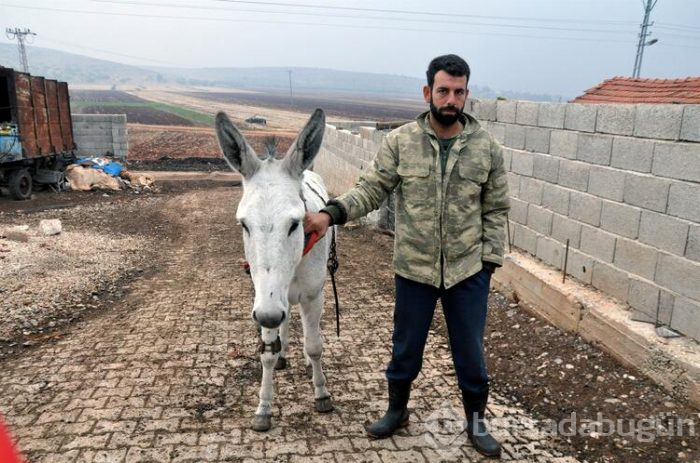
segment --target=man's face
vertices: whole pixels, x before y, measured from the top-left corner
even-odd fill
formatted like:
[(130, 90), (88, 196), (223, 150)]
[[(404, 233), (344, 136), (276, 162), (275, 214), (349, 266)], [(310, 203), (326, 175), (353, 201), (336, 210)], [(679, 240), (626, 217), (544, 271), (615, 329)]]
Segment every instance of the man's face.
[(430, 104), (431, 114), (435, 121), (442, 125), (447, 127), (453, 124), (457, 121), (465, 106), (466, 99), (468, 96), (467, 81), (466, 76), (457, 77), (453, 76), (442, 70), (435, 73), (434, 82), (432, 88), (426, 85), (423, 89), (425, 101)]

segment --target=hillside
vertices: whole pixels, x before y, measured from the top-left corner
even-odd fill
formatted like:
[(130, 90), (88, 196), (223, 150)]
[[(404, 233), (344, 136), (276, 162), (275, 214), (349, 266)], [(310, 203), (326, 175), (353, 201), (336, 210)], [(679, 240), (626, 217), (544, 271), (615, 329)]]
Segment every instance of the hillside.
[[(315, 92), (340, 94), (400, 97), (420, 100), (420, 90), (424, 84), (424, 78), (312, 68), (259, 67), (255, 68), (205, 68), (189, 69), (185, 68), (141, 67), (123, 64), (55, 50), (29, 46), (27, 52), (31, 73), (76, 84), (101, 84), (106, 86), (133, 85), (151, 86), (156, 85), (184, 85), (230, 87), (241, 89), (254, 89), (281, 92), (289, 92), (290, 70), (293, 91), (302, 93)], [(502, 96), (513, 99), (544, 100), (557, 100), (555, 96), (506, 91), (497, 91), (485, 86), (471, 84), (472, 97), (490, 99)], [(0, 65), (18, 68), (17, 46), (10, 43), (0, 43)]]

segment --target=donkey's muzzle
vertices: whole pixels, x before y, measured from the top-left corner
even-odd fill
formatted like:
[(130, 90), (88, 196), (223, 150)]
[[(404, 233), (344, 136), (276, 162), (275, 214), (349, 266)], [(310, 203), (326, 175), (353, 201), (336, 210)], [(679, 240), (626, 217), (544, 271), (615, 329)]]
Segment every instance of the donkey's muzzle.
[(269, 311), (262, 313), (258, 314), (257, 311), (253, 311), (252, 317), (258, 324), (265, 328), (272, 329), (279, 327), (284, 320), (286, 316), (285, 312), (280, 310), (281, 311)]

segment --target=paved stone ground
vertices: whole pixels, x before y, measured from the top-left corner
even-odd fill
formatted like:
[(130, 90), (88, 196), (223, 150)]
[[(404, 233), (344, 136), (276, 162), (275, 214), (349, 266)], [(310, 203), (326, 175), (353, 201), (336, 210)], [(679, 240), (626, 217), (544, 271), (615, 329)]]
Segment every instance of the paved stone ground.
[[(298, 315), (292, 319), (289, 369), (276, 373), (276, 404), (272, 431), (261, 434), (248, 429), (257, 402), (260, 368), (255, 352), (258, 340), (249, 315), (251, 284), (239, 267), (242, 256), (239, 231), (233, 222), (233, 209), (241, 190), (220, 188), (186, 193), (169, 201), (163, 213), (189, 230), (178, 243), (164, 244), (165, 263), (157, 273), (132, 284), (130, 293), (115, 310), (77, 325), (67, 336), (0, 364), (0, 408), (29, 462), (92, 462), (319, 461), (418, 462), (429, 461), (483, 461), (462, 436), (450, 432), (449, 412), (438, 429), (428, 418), (436, 411), (448, 412), (459, 405), (458, 392), (446, 340), (436, 333), (430, 336), (421, 377), (416, 382), (410, 405), (413, 410), (410, 426), (391, 439), (373, 441), (364, 436), (363, 423), (378, 416), (385, 407), (385, 383), (383, 371), (388, 360), (392, 309), (391, 238), (377, 234), (371, 242), (361, 242), (362, 235), (351, 229), (341, 231), (340, 297), (343, 309), (341, 337), (336, 337), (331, 295), (328, 291), (324, 322), (325, 343), (324, 364), (336, 410), (326, 415), (314, 413), (312, 386), (304, 374)], [(497, 427), (495, 433), (505, 444), (504, 461), (575, 462), (573, 458), (562, 455), (526, 414), (496, 396), (489, 408), (492, 417), (511, 424)]]

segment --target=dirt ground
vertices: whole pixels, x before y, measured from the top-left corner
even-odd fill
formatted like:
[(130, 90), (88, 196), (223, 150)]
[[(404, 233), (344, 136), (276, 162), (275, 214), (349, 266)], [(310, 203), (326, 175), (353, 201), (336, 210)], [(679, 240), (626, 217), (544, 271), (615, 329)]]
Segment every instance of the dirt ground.
[[(129, 149), (129, 161), (150, 161), (167, 159), (200, 158), (222, 159), (216, 137), (214, 128), (169, 126), (134, 124), (128, 123)], [(255, 151), (259, 153), (265, 153), (265, 139), (272, 137), (277, 141), (277, 152), (285, 153), (296, 136), (296, 132), (287, 130), (267, 131), (259, 130), (245, 130), (244, 135)]]
[[(562, 420), (576, 413), (577, 420), (594, 419), (599, 411), (605, 419), (624, 420), (626, 430), (627, 419), (653, 419), (663, 423), (680, 418), (700, 422), (698, 411), (673, 399), (663, 390), (633, 370), (620, 366), (614, 359), (577, 337), (562, 331), (533, 316), (517, 304), (494, 292), (489, 301), (490, 313), (486, 337), (486, 354), (494, 392), (540, 419)], [(188, 183), (163, 183), (156, 192), (139, 195), (127, 192), (54, 194), (47, 192), (38, 193), (32, 201), (16, 202), (0, 196), (0, 222), (5, 225), (34, 222), (40, 218), (60, 218), (67, 230), (131, 238), (137, 242), (140, 258), (137, 264), (110, 276), (104, 291), (96, 282), (81, 289), (81, 309), (61, 318), (44, 317), (38, 326), (17, 330), (13, 338), (1, 343), (0, 366), (8, 359), (32, 355), (37, 347), (71, 335), (72, 331), (82, 329), (80, 321), (97, 322), (117, 307), (128, 303), (130, 282), (161, 271), (182, 238), (193, 232), (186, 227), (201, 227), (201, 219), (176, 226), (169, 218), (174, 211), (162, 210), (168, 199), (193, 191), (205, 195), (222, 184), (192, 182)], [(651, 442), (639, 442), (639, 435), (606, 437), (595, 433), (576, 433), (575, 437), (560, 439), (561, 450), (582, 461), (611, 462), (657, 462), (700, 461), (698, 438), (688, 435), (688, 427), (683, 437), (657, 437)], [(353, 280), (388, 295), (394, 288), (389, 264), (392, 245), (391, 237), (365, 228), (345, 228), (339, 243), (341, 299), (344, 285)], [(445, 323), (438, 309), (433, 331), (439, 342), (445, 343)], [(41, 285), (41, 279), (26, 280), (27, 285)], [(0, 245), (8, 249), (6, 240), (0, 239)]]

